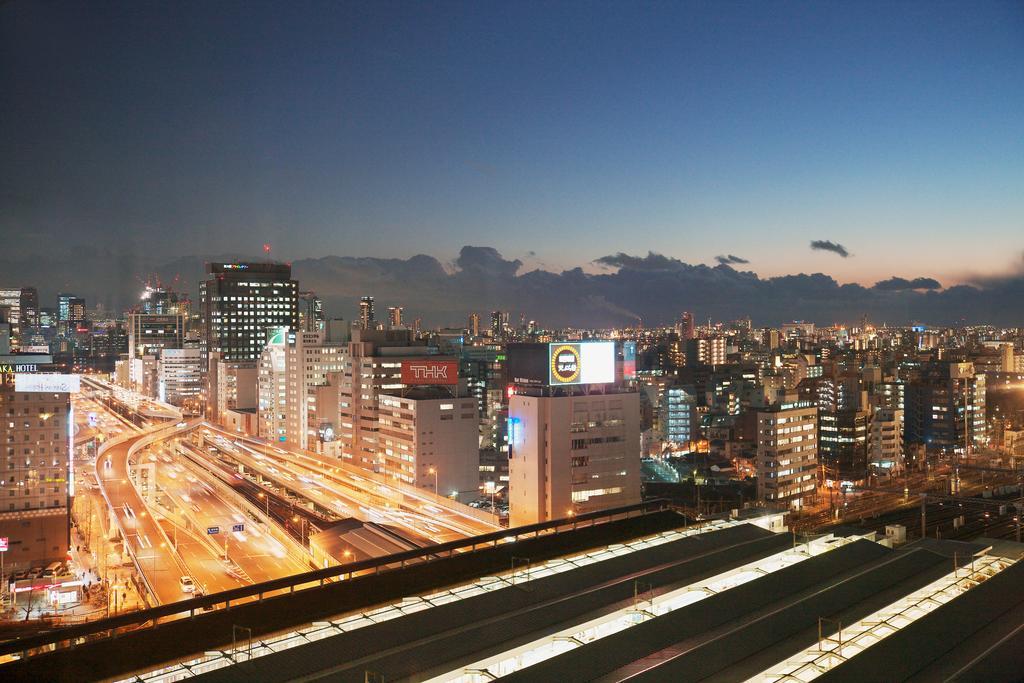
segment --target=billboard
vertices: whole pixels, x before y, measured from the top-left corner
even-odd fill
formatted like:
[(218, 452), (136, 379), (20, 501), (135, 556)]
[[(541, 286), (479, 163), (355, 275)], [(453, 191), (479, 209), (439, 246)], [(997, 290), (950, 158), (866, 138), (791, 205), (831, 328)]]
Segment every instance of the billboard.
[(625, 341), (623, 344), (623, 373), (622, 371), (623, 380), (628, 381), (637, 379), (636, 360), (637, 343), (634, 341)]
[(80, 384), (79, 375), (65, 374), (49, 374), (15, 373), (15, 392), (36, 392), (75, 393), (79, 392)]
[(554, 343), (548, 345), (549, 373), (549, 385), (556, 386), (614, 383), (615, 379), (615, 343), (610, 341)]
[(401, 380), (404, 385), (458, 385), (459, 361), (451, 360), (417, 359), (418, 360), (402, 360), (401, 365)]

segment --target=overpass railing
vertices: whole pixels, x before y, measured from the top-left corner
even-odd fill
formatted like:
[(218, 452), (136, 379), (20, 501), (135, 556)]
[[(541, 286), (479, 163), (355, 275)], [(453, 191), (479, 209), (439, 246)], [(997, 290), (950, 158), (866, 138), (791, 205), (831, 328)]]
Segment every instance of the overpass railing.
[(311, 571), (199, 597), (162, 605), (64, 628), (0, 644), (0, 656), (15, 654), (28, 657), (33, 651), (47, 651), (74, 646), (81, 641), (116, 636), (118, 632), (158, 626), (161, 619), (191, 617), (204, 610), (220, 608), (228, 609), (253, 600), (263, 601), (264, 597), (318, 587), (330, 582), (350, 578), (355, 575), (398, 570), (411, 563), (433, 561), (452, 556), (457, 552), (477, 552), (527, 538), (562, 533), (576, 529), (671, 509), (669, 501), (661, 499), (508, 529), (473, 537)]

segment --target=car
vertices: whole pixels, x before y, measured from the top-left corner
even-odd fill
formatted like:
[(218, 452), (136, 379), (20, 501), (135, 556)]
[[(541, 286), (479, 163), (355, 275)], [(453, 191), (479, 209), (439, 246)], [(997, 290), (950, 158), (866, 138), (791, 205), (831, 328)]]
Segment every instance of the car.
[(191, 577), (186, 575), (180, 577), (179, 583), (182, 591), (186, 593), (194, 593), (196, 589), (195, 583)]

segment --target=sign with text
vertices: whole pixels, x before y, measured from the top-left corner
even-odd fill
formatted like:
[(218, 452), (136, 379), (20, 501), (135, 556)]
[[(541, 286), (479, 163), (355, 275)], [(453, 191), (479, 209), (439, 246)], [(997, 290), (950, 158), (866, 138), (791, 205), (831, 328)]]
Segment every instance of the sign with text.
[(206, 529), (208, 535), (214, 535), (219, 534), (220, 530), (219, 526), (213, 526), (211, 527), (207, 527), (207, 531)]
[(244, 523), (237, 523), (232, 526), (232, 531), (235, 532), (243, 532), (244, 530)]
[(417, 360), (403, 360), (401, 364), (401, 380), (404, 385), (458, 385), (458, 361), (448, 360), (419, 359)]
[(7, 552), (9, 545), (9, 537), (0, 537), (0, 552)]
[(594, 341), (592, 342), (579, 342), (553, 343), (549, 345), (549, 384), (553, 386), (597, 384), (611, 383), (615, 381), (615, 343), (611, 341)]
[(15, 392), (43, 392), (66, 393), (78, 393), (80, 389), (80, 379), (79, 375), (63, 374), (47, 374), (15, 373)]

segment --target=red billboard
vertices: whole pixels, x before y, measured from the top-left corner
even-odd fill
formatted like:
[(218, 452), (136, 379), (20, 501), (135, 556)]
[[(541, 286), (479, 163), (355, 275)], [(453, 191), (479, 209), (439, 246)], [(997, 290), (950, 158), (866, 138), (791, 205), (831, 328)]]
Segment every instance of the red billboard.
[(403, 360), (401, 366), (401, 380), (404, 385), (458, 385), (458, 361), (447, 360), (419, 359), (417, 360)]

